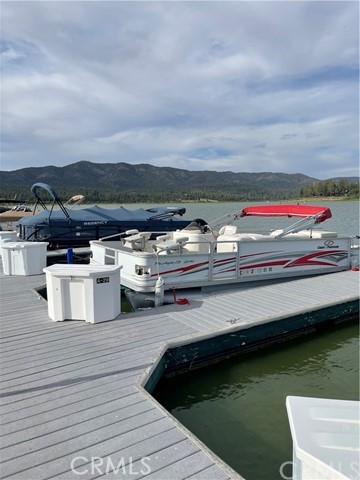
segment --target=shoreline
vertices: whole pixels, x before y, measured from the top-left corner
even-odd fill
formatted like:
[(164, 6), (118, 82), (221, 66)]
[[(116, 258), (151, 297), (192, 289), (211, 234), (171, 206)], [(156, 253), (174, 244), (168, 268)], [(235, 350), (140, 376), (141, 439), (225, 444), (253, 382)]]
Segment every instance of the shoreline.
[[(174, 202), (181, 204), (185, 203), (189, 204), (222, 203), (257, 203), (261, 202), (266, 203), (308, 203), (324, 201), (359, 201), (359, 199), (354, 197), (305, 197), (303, 198), (281, 199), (274, 200), (270, 199), (248, 200), (245, 199), (241, 200), (219, 200), (207, 199), (191, 200), (183, 199), (175, 200)], [(152, 200), (144, 202), (145, 201), (133, 202), (122, 202), (125, 204), (138, 204), (149, 203), (159, 203)], [(117, 202), (100, 202), (103, 203), (119, 203)]]

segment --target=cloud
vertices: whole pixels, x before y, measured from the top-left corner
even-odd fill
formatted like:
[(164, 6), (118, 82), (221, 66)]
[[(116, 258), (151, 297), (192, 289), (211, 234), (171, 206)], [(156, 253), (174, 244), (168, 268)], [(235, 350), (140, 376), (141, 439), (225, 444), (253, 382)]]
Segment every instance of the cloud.
[(286, 134), (282, 135), (281, 140), (289, 140), (297, 137), (299, 135), (292, 133), (290, 134)]
[(2, 169), (51, 164), (62, 165), (83, 159), (98, 162), (141, 162), (199, 170), (266, 171), (301, 172), (320, 178), (333, 176), (334, 171), (355, 175), (358, 171), (359, 117), (358, 82), (359, 7), (356, 2), (112, 2), (3, 2), (2, 87)]

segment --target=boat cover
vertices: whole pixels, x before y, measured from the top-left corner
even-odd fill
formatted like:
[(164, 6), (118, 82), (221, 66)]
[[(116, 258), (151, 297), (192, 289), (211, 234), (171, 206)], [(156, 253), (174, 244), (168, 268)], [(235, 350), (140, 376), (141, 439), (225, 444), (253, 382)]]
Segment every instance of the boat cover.
[[(96, 205), (90, 207), (77, 210), (69, 210), (68, 212), (72, 221), (86, 222), (90, 221), (94, 223), (109, 221), (144, 221), (161, 218), (162, 216), (183, 215), (186, 210), (185, 208), (169, 207), (162, 207), (146, 209), (141, 208), (132, 210), (129, 210), (123, 207), (105, 209)], [(21, 224), (28, 225), (38, 223), (38, 224), (46, 222), (51, 218), (51, 221), (64, 220), (64, 213), (60, 210), (44, 210), (38, 214), (23, 220)]]
[(332, 216), (330, 209), (328, 207), (307, 205), (289, 204), (280, 204), (276, 205), (260, 205), (247, 207), (242, 210), (238, 216), (238, 217), (251, 216), (270, 216), (275, 217), (279, 216), (298, 217), (306, 218), (307, 217), (317, 216), (317, 222), (319, 223), (324, 221)]
[(61, 248), (76, 246), (88, 246), (89, 241), (116, 234), (132, 229), (137, 229), (143, 231), (155, 231), (162, 232), (185, 228), (191, 222), (182, 218), (186, 208), (168, 207), (161, 207), (145, 209), (141, 208), (130, 210), (123, 207), (106, 209), (95, 205), (91, 207), (76, 210), (60, 209), (45, 210), (36, 215), (29, 217), (24, 217), (18, 221), (17, 228), (20, 240), (31, 241), (47, 241), (50, 248)]
[[(92, 240), (115, 235), (134, 229), (142, 231), (165, 232), (183, 228), (191, 222), (180, 217), (187, 211), (182, 207), (171, 207), (165, 206), (145, 209), (141, 208), (130, 210), (123, 207), (113, 208), (103, 208), (96, 205), (91, 207), (78, 209), (67, 209), (51, 186), (40, 182), (33, 185), (31, 190), (38, 203), (45, 209), (40, 213), (31, 217), (21, 219), (17, 225), (19, 239), (27, 241), (45, 241), (49, 243), (49, 249), (54, 248), (78, 246), (86, 246)], [(46, 190), (52, 198), (53, 202), (49, 210), (38, 192), (42, 190)], [(202, 219), (197, 220), (206, 223)]]

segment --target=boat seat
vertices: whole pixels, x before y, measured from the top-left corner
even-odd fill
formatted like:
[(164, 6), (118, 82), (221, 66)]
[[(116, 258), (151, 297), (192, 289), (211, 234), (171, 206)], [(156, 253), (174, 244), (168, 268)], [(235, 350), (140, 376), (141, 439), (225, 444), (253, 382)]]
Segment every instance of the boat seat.
[[(337, 238), (338, 236), (337, 232), (332, 232), (320, 230), (300, 230), (300, 231), (292, 233), (291, 232), (281, 237), (282, 240), (309, 239), (311, 238), (316, 239)], [(275, 237), (284, 231), (282, 230), (276, 230), (270, 233), (271, 237)]]
[(251, 240), (262, 240), (269, 239), (269, 237), (270, 236), (261, 234), (253, 233), (249, 233), (248, 236), (249, 236)]
[(152, 233), (148, 232), (141, 232), (136, 234), (135, 234), (124, 238), (124, 246), (138, 251), (140, 250), (144, 250), (146, 241), (150, 239)]
[[(183, 246), (189, 239), (188, 237), (184, 236), (176, 238), (173, 240), (169, 239), (169, 240), (164, 239), (159, 243), (154, 245), (153, 248), (155, 252), (160, 252), (157, 254), (161, 255), (170, 254), (168, 253), (174, 252), (181, 253), (183, 250)], [(156, 238), (158, 239), (164, 237), (170, 238), (164, 235), (162, 236)]]
[(175, 237), (174, 240), (179, 244), (183, 244), (189, 241), (189, 237), (187, 236), (184, 236), (180, 237)]
[(274, 237), (275, 237), (283, 233), (284, 230), (282, 229), (277, 229), (279, 230), (275, 230), (270, 233), (271, 236)]
[[(280, 237), (282, 241), (283, 240), (295, 240), (308, 239), (310, 238), (310, 234), (309, 230), (302, 230), (304, 231), (294, 232), (290, 232)], [(270, 236), (275, 239), (276, 239), (277, 236), (283, 233), (284, 230), (276, 230), (272, 232), (271, 231)]]
[[(190, 230), (182, 229), (184, 230), (174, 232), (173, 235), (174, 240), (178, 242), (183, 242), (184, 240), (187, 242), (185, 246), (188, 252), (197, 253), (210, 253), (210, 244), (215, 240), (213, 233), (202, 233), (198, 230)], [(186, 233), (186, 237), (182, 236)]]
[(170, 239), (172, 237), (168, 234), (162, 234), (164, 235), (157, 236), (156, 239), (158, 241), (166, 241)]
[(219, 231), (219, 235), (233, 235), (238, 233), (238, 227), (233, 225), (226, 225), (222, 227), (221, 227)]
[(160, 243), (153, 246), (154, 251), (158, 253), (160, 255), (165, 255), (170, 254), (173, 252), (180, 253), (181, 245), (180, 243), (176, 242), (169, 240), (171, 241), (164, 241)]
[(338, 236), (337, 232), (326, 231), (318, 230), (313, 230), (312, 233), (312, 238), (316, 239), (331, 238), (337, 238)]
[(265, 241), (269, 241), (275, 239), (269, 235), (266, 235), (254, 233), (239, 233), (232, 235), (222, 235), (217, 238), (217, 252), (237, 252), (237, 242), (244, 242)]

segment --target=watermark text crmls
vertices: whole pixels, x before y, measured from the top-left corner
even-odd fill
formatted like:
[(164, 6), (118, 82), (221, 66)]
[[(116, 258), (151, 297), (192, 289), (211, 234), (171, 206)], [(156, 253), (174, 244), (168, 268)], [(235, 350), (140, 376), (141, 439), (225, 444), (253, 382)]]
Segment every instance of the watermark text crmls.
[[(341, 473), (346, 472), (347, 477), (350, 480), (360, 480), (360, 463), (356, 461), (353, 461), (348, 464), (344, 465), (341, 461), (337, 462), (329, 462), (328, 466), (337, 471)], [(294, 477), (292, 472), (294, 465), (292, 461), (286, 461), (281, 464), (279, 470), (280, 475), (283, 480), (292, 480), (298, 477), (295, 475)]]
[(111, 473), (117, 475), (149, 475), (151, 472), (151, 457), (144, 457), (135, 460), (131, 457), (116, 457), (116, 459), (109, 456), (105, 457), (93, 456), (89, 458), (82, 456), (77, 456), (72, 459), (71, 464), (71, 468), (72, 472), (80, 476), (89, 473), (93, 475), (96, 474), (103, 475)]

